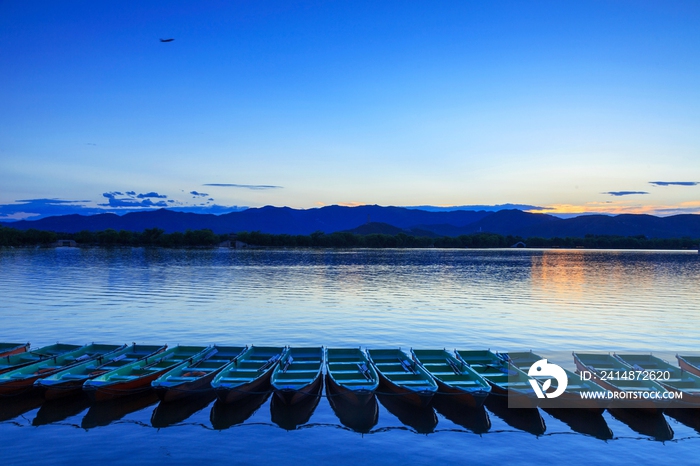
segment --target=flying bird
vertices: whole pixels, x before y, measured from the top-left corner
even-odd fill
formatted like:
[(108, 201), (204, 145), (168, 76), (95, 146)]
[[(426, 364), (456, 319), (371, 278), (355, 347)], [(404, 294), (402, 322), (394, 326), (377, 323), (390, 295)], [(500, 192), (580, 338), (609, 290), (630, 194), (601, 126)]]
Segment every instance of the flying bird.
[(162, 39), (161, 37), (160, 42), (166, 43), (164, 42), (170, 42), (174, 41), (174, 38)]

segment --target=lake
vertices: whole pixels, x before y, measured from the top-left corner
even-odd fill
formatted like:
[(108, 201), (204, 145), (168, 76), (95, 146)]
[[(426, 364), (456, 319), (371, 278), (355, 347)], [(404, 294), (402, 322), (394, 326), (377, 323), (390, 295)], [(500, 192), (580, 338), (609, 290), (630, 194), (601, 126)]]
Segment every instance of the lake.
[[(491, 250), (198, 250), (57, 248), (0, 250), (0, 341), (31, 342), (33, 347), (54, 343), (112, 343), (328, 346), (517, 350), (531, 349), (572, 370), (571, 351), (651, 351), (675, 363), (675, 352), (698, 352), (700, 327), (700, 256), (694, 251)], [(27, 462), (46, 464), (192, 462), (283, 464), (309, 463), (368, 464), (537, 464), (565, 458), (572, 464), (615, 462), (621, 465), (673, 458), (675, 464), (696, 464), (700, 443), (700, 421), (665, 416), (660, 419), (642, 419), (606, 412), (600, 420), (562, 419), (542, 411), (540, 419), (530, 419), (490, 407), (478, 416), (462, 418), (443, 405), (416, 413), (381, 398), (374, 413), (361, 428), (346, 419), (349, 415), (323, 397), (305, 413), (282, 413), (267, 398), (230, 410), (207, 398), (175, 406), (159, 405), (154, 397), (144, 396), (113, 406), (93, 406), (81, 399), (46, 405), (35, 399), (0, 399), (0, 430), (3, 439), (2, 456), (8, 464)]]

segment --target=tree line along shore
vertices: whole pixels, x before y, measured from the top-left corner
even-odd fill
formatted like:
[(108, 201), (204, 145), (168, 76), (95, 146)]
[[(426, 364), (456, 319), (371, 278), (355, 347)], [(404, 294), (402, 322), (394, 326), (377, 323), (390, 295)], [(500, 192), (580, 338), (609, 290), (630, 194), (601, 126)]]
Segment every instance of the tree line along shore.
[(697, 249), (700, 238), (648, 238), (644, 236), (587, 235), (583, 237), (558, 237), (550, 238), (534, 237), (524, 238), (517, 236), (488, 233), (479, 233), (454, 237), (438, 237), (416, 236), (403, 233), (392, 234), (371, 234), (363, 235), (346, 232), (324, 233), (320, 231), (307, 235), (270, 234), (257, 231), (226, 234), (217, 234), (207, 229), (168, 233), (158, 228), (145, 229), (141, 233), (124, 230), (82, 231), (75, 233), (61, 233), (32, 229), (20, 230), (9, 227), (0, 227), (0, 247), (48, 247), (66, 244), (87, 247), (153, 247), (176, 248), (202, 248), (223, 246), (286, 248), (508, 248), (512, 247), (545, 248), (624, 249), (653, 249), (670, 250)]

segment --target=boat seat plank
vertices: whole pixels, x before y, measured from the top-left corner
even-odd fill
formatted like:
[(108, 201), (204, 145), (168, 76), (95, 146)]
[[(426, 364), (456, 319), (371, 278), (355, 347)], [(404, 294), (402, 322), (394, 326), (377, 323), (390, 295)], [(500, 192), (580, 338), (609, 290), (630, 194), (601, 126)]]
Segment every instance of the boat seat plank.
[(469, 387), (482, 386), (481, 382), (475, 381), (466, 380), (464, 381), (450, 381), (450, 384), (454, 386), (463, 387)]
[(251, 377), (223, 377), (218, 381), (221, 383), (230, 384), (234, 384), (246, 383), (251, 381), (255, 379)]
[(187, 367), (183, 368), (182, 372), (184, 373), (189, 371), (206, 372), (211, 372), (217, 369), (218, 368), (210, 368), (198, 366), (194, 367)]
[(172, 376), (174, 377), (169, 377), (166, 381), (166, 382), (177, 383), (189, 382), (193, 381), (197, 379), (197, 377), (193, 377), (189, 376), (185, 377), (185, 376), (178, 377), (176, 376)]
[(524, 382), (516, 382), (512, 383), (508, 383), (504, 385), (508, 388), (512, 388), (516, 389), (521, 388), (531, 388), (531, 384)]
[(109, 381), (127, 381), (136, 379), (139, 376), (129, 375), (117, 375), (110, 377)]
[(409, 374), (411, 374), (404, 370), (398, 371), (386, 371), (382, 370), (381, 372), (388, 378), (392, 378), (390, 376)]
[(60, 378), (62, 379), (60, 380), (79, 380), (84, 379), (88, 377), (87, 375), (77, 374), (66, 374)]
[(416, 385), (428, 387), (433, 387), (424, 381), (426, 380), (407, 380), (405, 381), (401, 381), (396, 383), (404, 386), (409, 385)]

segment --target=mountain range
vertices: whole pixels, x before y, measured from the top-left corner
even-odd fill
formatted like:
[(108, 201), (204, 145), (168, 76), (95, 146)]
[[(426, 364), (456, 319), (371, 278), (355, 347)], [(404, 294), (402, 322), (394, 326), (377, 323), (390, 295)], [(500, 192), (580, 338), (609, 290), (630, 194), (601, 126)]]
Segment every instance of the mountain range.
[(307, 235), (319, 230), (325, 233), (348, 231), (360, 234), (381, 233), (395, 234), (402, 231), (417, 236), (454, 236), (483, 232), (530, 237), (582, 237), (588, 234), (630, 236), (644, 235), (649, 238), (676, 238), (685, 237), (700, 238), (700, 215), (687, 214), (664, 217), (636, 214), (608, 215), (586, 215), (565, 219), (545, 214), (535, 214), (513, 209), (495, 211), (429, 211), (399, 207), (381, 207), (374, 204), (356, 207), (332, 206), (310, 209), (297, 209), (268, 206), (220, 215), (185, 213), (163, 209), (129, 213), (121, 216), (109, 213), (86, 216), (82, 215), (71, 215), (48, 217), (37, 220), (0, 223), (0, 225), (22, 230), (33, 229), (72, 233), (84, 230), (96, 231), (108, 229), (138, 231), (150, 228), (160, 228), (169, 233), (188, 230), (210, 229), (219, 234), (249, 231), (277, 234)]

